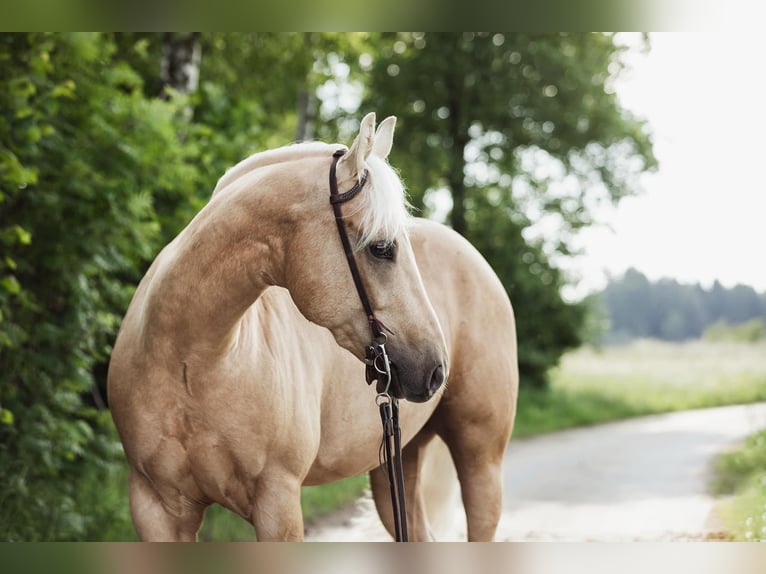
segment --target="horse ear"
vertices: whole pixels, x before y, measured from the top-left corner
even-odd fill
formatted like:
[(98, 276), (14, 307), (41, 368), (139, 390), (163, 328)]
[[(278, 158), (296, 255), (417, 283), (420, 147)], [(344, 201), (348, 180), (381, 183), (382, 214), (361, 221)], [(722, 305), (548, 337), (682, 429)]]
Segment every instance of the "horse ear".
[(393, 141), (393, 136), (397, 118), (394, 116), (389, 116), (380, 123), (375, 136), (372, 153), (382, 159), (386, 159), (390, 153)]
[(345, 169), (349, 177), (362, 172), (367, 158), (373, 150), (375, 123), (375, 113), (368, 113), (361, 121), (359, 133), (355, 139), (349, 150), (340, 160), (338, 166), (338, 170)]

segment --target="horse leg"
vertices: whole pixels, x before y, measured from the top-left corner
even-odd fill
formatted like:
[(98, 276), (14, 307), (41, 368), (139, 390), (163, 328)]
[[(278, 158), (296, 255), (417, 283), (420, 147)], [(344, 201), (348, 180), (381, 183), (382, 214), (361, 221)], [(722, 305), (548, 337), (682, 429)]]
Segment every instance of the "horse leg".
[[(515, 409), (515, 392), (512, 387), (500, 389), (491, 397), (478, 400), (466, 392), (468, 381), (464, 384), (459, 383), (456, 375), (451, 384), (455, 393), (445, 393), (432, 421), (439, 435), (449, 447), (461, 487), (461, 494), (466, 516), (469, 541), (492, 541), (502, 512), (502, 464), (513, 425)], [(475, 380), (504, 380), (499, 372), (474, 373)]]
[[(421, 487), (421, 473), (426, 446), (435, 437), (433, 432), (423, 430), (402, 450), (402, 463), (404, 476), (408, 529), (408, 540), (413, 541), (430, 541), (434, 540), (427, 517), (424, 499)], [(377, 511), (386, 529), (393, 537), (395, 533), (390, 487), (387, 474), (380, 466), (369, 472), (371, 488)]]
[(301, 487), (301, 481), (295, 477), (278, 474), (259, 477), (255, 491), (255, 500), (252, 511), (252, 520), (258, 541), (302, 541), (304, 537), (304, 531), (303, 518), (300, 499)]
[(502, 512), (502, 467), (503, 453), (482, 448), (470, 441), (452, 435), (443, 437), (450, 447), (461, 488), (461, 494), (466, 516), (468, 541), (492, 541)]
[(205, 505), (179, 495), (172, 506), (165, 504), (156, 489), (146, 477), (135, 470), (131, 470), (129, 482), (129, 494), (131, 515), (139, 538), (144, 541), (195, 541), (204, 516)]

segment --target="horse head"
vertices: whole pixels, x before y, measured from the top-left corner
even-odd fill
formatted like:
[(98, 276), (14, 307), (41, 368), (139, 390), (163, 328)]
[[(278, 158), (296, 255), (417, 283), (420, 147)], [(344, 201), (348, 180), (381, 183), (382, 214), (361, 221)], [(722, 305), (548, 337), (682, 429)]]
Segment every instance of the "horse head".
[[(361, 184), (360, 192), (343, 204), (342, 226), (349, 239), (359, 276), (375, 318), (383, 326), (391, 369), (390, 395), (421, 403), (430, 399), (442, 385), (447, 376), (448, 355), (444, 337), (434, 310), (424, 288), (407, 232), (408, 211), (402, 182), (387, 162), (393, 139), (396, 117), (386, 118), (375, 132), (375, 114), (368, 114), (361, 123), (359, 133), (350, 148), (337, 162), (335, 174), (338, 190), (342, 193)], [(315, 180), (302, 200), (293, 210), (299, 212), (289, 238), (285, 266), (285, 284), (297, 306), (306, 318), (329, 329), (338, 344), (363, 360), (371, 339), (370, 322), (352, 277), (329, 199), (328, 177), (332, 160), (327, 157), (324, 170), (311, 173)]]

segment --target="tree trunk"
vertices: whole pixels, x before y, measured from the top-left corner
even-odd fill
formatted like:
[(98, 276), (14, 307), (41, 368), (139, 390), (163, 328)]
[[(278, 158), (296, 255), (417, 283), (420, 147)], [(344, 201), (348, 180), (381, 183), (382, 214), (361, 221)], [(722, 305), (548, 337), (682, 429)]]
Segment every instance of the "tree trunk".
[(314, 136), (314, 130), (316, 111), (316, 98), (310, 89), (308, 80), (307, 78), (306, 84), (298, 90), (297, 105), (298, 121), (295, 138), (296, 142), (312, 140)]
[(467, 232), (467, 228), (465, 202), (464, 166), (464, 162), (462, 154), (453, 153), (452, 155), (450, 172), (448, 176), (448, 181), (451, 191), (453, 205), (450, 217), (450, 223), (453, 229), (465, 237)]
[(448, 183), (452, 192), (453, 206), (450, 216), (450, 223), (453, 229), (463, 236), (467, 235), (465, 172), (465, 160), (464, 156), (465, 148), (469, 141), (467, 131), (461, 124), (461, 112), (462, 78), (451, 76), (448, 81), (450, 88), (450, 95), (448, 125), (448, 134), (451, 140), (449, 151), (450, 158), (448, 176)]
[(201, 53), (200, 32), (191, 33), (164, 33), (163, 38), (163, 45), (161, 65), (162, 92), (161, 97), (168, 98), (167, 87), (183, 94), (192, 94), (197, 90), (199, 82), (199, 71), (201, 59)]
[(296, 141), (307, 141), (314, 138), (314, 130), (316, 114), (316, 99), (313, 89), (311, 78), (314, 62), (313, 47), (313, 38), (312, 34), (307, 32), (303, 36), (303, 40), (304, 48), (307, 54), (308, 65), (304, 79), (303, 85), (299, 88), (297, 96), (297, 124), (295, 138)]

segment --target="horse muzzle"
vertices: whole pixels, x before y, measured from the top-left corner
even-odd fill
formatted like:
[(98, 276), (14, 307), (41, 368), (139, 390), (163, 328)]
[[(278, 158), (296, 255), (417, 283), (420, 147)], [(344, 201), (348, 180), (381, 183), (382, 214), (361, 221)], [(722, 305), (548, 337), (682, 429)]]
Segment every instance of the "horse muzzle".
[[(428, 401), (435, 395), (445, 382), (446, 375), (444, 366), (441, 362), (431, 363), (430, 367), (423, 368), (411, 367), (406, 366), (407, 360), (401, 361), (391, 360), (391, 379), (387, 393), (395, 398), (417, 403), (423, 403)], [(384, 380), (378, 380), (375, 388), (378, 393), (386, 392)]]

